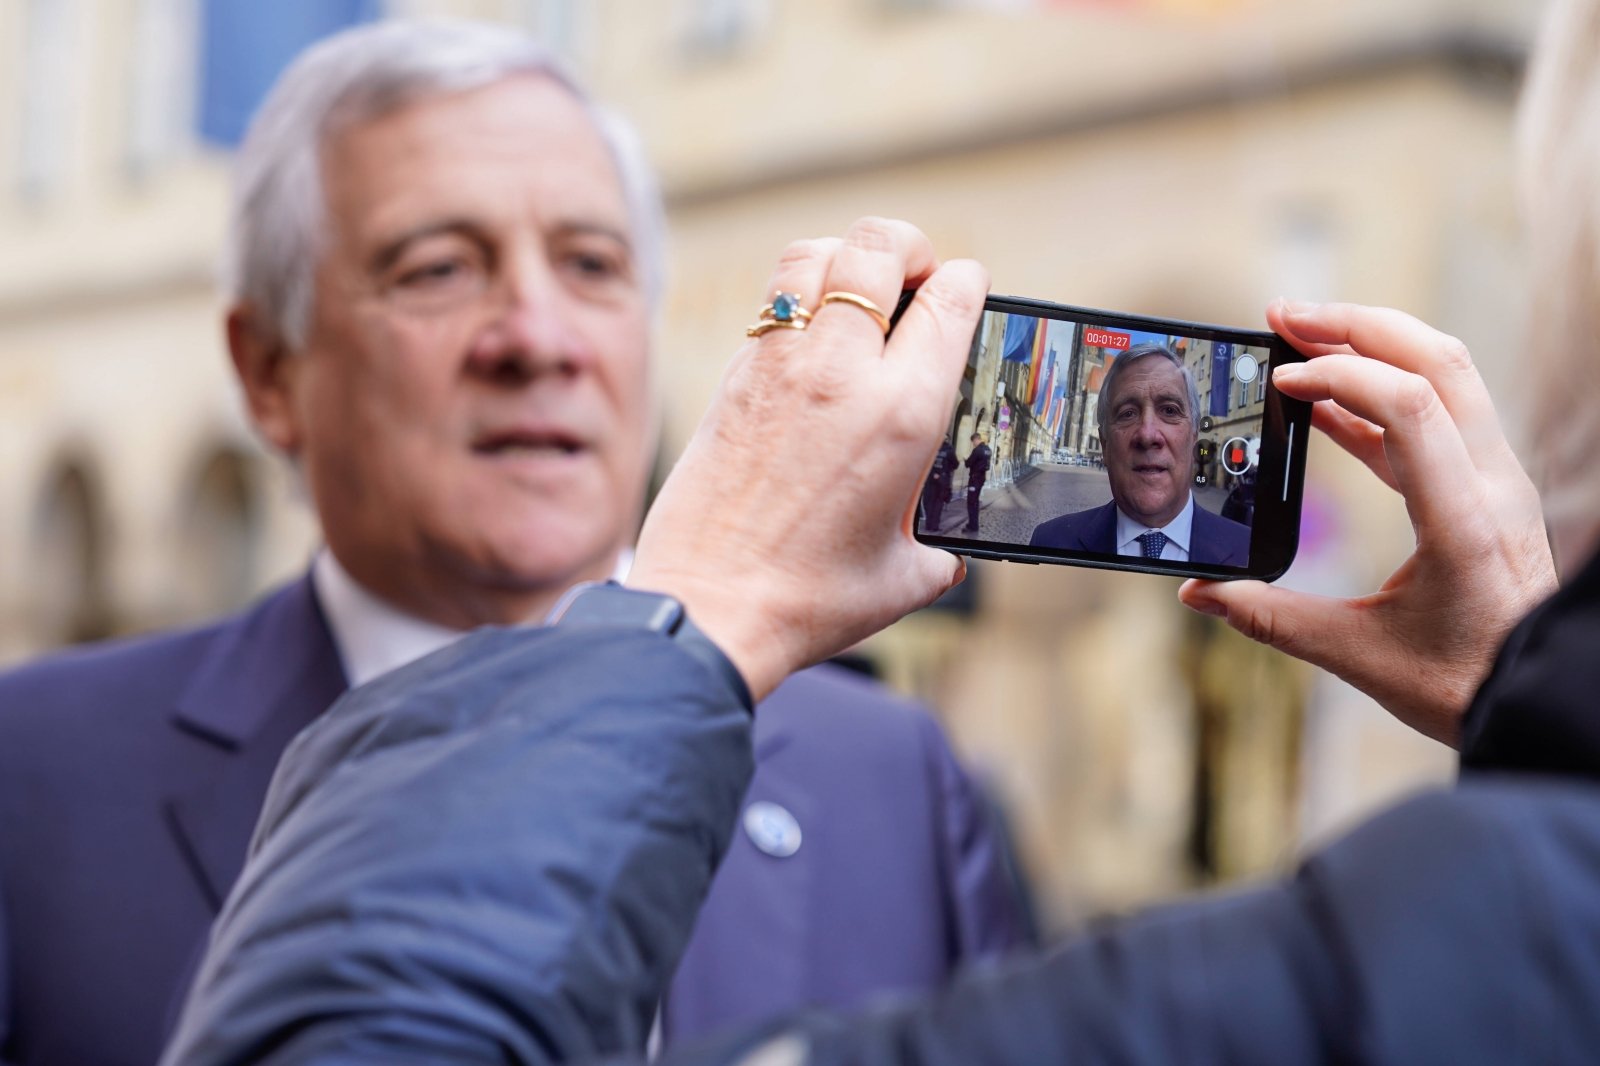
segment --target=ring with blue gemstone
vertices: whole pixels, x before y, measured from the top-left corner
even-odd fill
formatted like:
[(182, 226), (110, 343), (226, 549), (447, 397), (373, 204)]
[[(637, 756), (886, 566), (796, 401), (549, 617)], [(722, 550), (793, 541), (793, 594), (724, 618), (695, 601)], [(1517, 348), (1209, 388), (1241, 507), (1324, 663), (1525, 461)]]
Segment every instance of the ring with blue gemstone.
[(747, 336), (758, 337), (773, 329), (805, 330), (812, 317), (812, 312), (802, 307), (800, 293), (775, 291), (771, 302), (762, 307), (757, 323), (746, 328)]

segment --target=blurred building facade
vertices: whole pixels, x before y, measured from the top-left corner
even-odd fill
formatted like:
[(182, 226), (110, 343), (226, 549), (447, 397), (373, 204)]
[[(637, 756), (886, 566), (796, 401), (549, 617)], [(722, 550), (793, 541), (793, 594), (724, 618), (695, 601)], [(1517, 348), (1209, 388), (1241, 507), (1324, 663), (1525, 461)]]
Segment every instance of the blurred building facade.
[[(1349, 299), (1404, 307), (1467, 339), (1498, 396), (1515, 395), (1519, 299), (1509, 146), (1516, 85), (1537, 7), (1518, 0), (1154, 0), (1124, 4), (961, 0), (330, 0), (17, 0), (0, 8), (0, 381), (0, 661), (13, 662), (62, 643), (183, 623), (226, 610), (305, 567), (316, 534), (283, 469), (253, 443), (229, 378), (214, 276), (225, 229), (227, 150), (261, 88), (300, 41), (365, 18), (444, 13), (510, 20), (547, 37), (599, 94), (635, 120), (662, 175), (673, 228), (672, 280), (659, 336), (667, 453), (681, 447), (764, 293), (769, 266), (788, 239), (839, 232), (861, 213), (909, 217), (930, 233), (942, 255), (981, 258), (1000, 292), (1251, 327), (1274, 295)], [(876, 639), (868, 650), (891, 682), (932, 702), (1010, 813), (1049, 923), (1280, 867), (1296, 850), (1399, 790), (1449, 774), (1450, 758), (1395, 726), (1364, 699), (1175, 606), (1175, 581), (1059, 568), (981, 566), (976, 613), (919, 615)], [(1321, 443), (1313, 452), (1303, 555), (1288, 581), (1333, 595), (1373, 589), (1404, 556), (1411, 535), (1404, 511), (1368, 474)], [(1074, 434), (1093, 432), (1080, 405)]]

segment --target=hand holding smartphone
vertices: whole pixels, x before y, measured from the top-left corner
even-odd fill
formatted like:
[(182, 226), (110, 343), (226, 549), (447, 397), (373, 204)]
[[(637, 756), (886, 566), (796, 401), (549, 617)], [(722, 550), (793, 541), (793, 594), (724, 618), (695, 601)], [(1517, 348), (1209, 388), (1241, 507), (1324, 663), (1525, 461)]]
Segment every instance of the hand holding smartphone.
[(1276, 579), (1296, 554), (1310, 404), (1282, 396), (1270, 383), (1273, 367), (1304, 358), (1276, 334), (1082, 308), (1016, 297), (990, 296), (974, 337), (947, 434), (933, 462), (918, 511), (917, 539), (972, 557), (1066, 564), (1202, 577)]

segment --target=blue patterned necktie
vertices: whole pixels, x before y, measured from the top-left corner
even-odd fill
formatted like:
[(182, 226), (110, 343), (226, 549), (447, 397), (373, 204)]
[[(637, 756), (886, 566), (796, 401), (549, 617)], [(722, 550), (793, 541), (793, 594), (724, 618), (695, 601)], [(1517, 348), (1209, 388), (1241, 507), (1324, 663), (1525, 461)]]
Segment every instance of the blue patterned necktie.
[(1143, 557), (1147, 559), (1159, 559), (1168, 539), (1166, 535), (1159, 531), (1151, 531), (1140, 535), (1136, 538), (1141, 543)]

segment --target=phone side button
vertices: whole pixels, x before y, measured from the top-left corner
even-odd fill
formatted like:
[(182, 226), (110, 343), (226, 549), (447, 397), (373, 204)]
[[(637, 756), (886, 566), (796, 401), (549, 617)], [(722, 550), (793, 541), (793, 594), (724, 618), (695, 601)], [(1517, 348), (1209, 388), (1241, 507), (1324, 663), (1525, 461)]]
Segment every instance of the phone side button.
[(1293, 468), (1292, 461), (1294, 453), (1296, 424), (1292, 422), (1288, 426), (1289, 431), (1284, 458), (1284, 476), (1281, 500), (1286, 503), (1289, 497), (1290, 481), (1290, 474)]
[(1018, 559), (1004, 553), (981, 549), (967, 548), (955, 548), (948, 546), (941, 546), (958, 554), (977, 559), (993, 561), (1024, 563), (1031, 565), (1039, 565), (1037, 560)]

